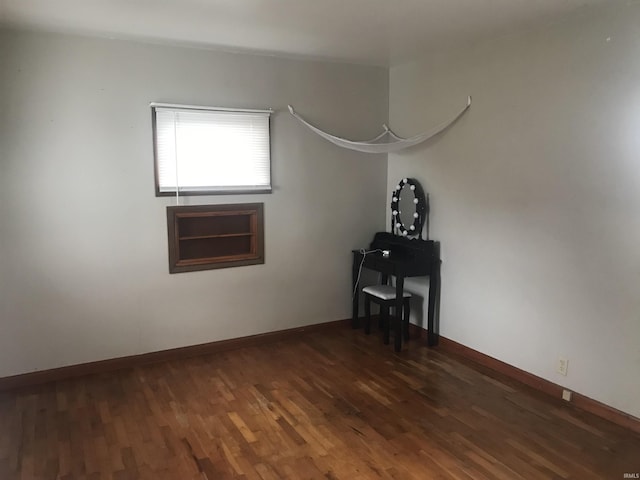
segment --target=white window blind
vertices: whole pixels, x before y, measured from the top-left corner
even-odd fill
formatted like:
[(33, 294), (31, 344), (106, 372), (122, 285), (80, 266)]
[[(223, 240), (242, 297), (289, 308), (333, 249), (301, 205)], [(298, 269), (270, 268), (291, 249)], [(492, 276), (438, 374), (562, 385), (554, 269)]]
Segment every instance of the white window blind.
[(157, 193), (162, 194), (175, 193), (177, 188), (179, 194), (237, 192), (271, 192), (269, 111), (228, 110), (211, 108), (152, 104), (154, 122)]

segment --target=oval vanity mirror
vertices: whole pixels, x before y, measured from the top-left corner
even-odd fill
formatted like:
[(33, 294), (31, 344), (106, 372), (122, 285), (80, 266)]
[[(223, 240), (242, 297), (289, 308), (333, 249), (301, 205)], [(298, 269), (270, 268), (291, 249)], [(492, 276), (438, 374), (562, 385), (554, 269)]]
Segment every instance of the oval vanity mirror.
[(410, 237), (421, 236), (425, 220), (425, 215), (428, 214), (428, 207), (424, 192), (418, 181), (412, 178), (404, 178), (396, 186), (392, 194), (391, 208), (392, 212), (392, 232), (402, 236)]

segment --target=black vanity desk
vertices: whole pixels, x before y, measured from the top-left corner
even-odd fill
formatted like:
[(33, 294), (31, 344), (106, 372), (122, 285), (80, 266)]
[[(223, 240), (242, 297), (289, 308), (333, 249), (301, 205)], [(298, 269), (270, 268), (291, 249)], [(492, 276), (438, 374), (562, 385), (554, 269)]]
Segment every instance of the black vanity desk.
[(429, 276), (428, 315), (427, 327), (428, 331), (428, 346), (434, 346), (438, 344), (435, 318), (439, 296), (440, 280), (440, 268), (439, 245), (434, 241), (418, 239), (410, 239), (392, 234), (388, 232), (377, 232), (369, 250), (389, 250), (390, 254), (387, 258), (379, 251), (364, 255), (359, 250), (353, 250), (352, 292), (355, 292), (353, 297), (352, 328), (359, 328), (359, 288), (356, 288), (361, 263), (362, 267), (382, 273), (382, 283), (386, 284), (389, 276), (396, 276), (396, 301), (395, 342), (396, 350), (400, 349), (402, 340), (400, 314), (402, 307), (404, 280), (407, 277)]

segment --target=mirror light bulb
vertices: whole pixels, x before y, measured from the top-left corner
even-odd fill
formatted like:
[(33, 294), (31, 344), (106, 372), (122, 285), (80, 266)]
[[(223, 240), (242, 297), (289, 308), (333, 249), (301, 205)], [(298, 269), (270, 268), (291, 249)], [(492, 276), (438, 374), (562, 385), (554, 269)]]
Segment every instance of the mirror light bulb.
[(397, 202), (398, 200), (398, 198), (394, 196), (392, 199), (393, 202)]
[(414, 218), (418, 218), (419, 216), (419, 215), (416, 211), (413, 215)]
[(395, 210), (392, 212), (393, 216), (395, 216), (399, 213)]
[(405, 177), (402, 181), (404, 182), (402, 183), (407, 183), (408, 181), (407, 177), (406, 179)]
[(395, 189), (398, 190), (402, 189), (401, 188), (400, 185), (396, 185)]
[(401, 224), (399, 223), (397, 223), (395, 224), (396, 228), (400, 228), (401, 226)]
[(414, 204), (418, 204), (418, 199), (416, 198), (414, 198), (413, 202)]
[(411, 185), (410, 188), (413, 192), (414, 191), (416, 187), (414, 186), (416, 185)]
[(402, 232), (403, 236), (407, 236), (408, 234), (409, 233), (405, 230)]
[(413, 230), (411, 231), (415, 230), (415, 226), (413, 225), (411, 225), (410, 228), (410, 230)]

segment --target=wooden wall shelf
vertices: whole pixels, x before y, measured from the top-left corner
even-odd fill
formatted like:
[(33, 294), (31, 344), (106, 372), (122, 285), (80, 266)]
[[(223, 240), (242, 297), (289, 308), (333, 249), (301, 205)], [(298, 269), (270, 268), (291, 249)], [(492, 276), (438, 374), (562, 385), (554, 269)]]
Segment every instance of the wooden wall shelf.
[(247, 204), (202, 205), (194, 206), (167, 206), (167, 215), (169, 250), (169, 272), (173, 273), (259, 264), (264, 264), (264, 219), (262, 203)]

